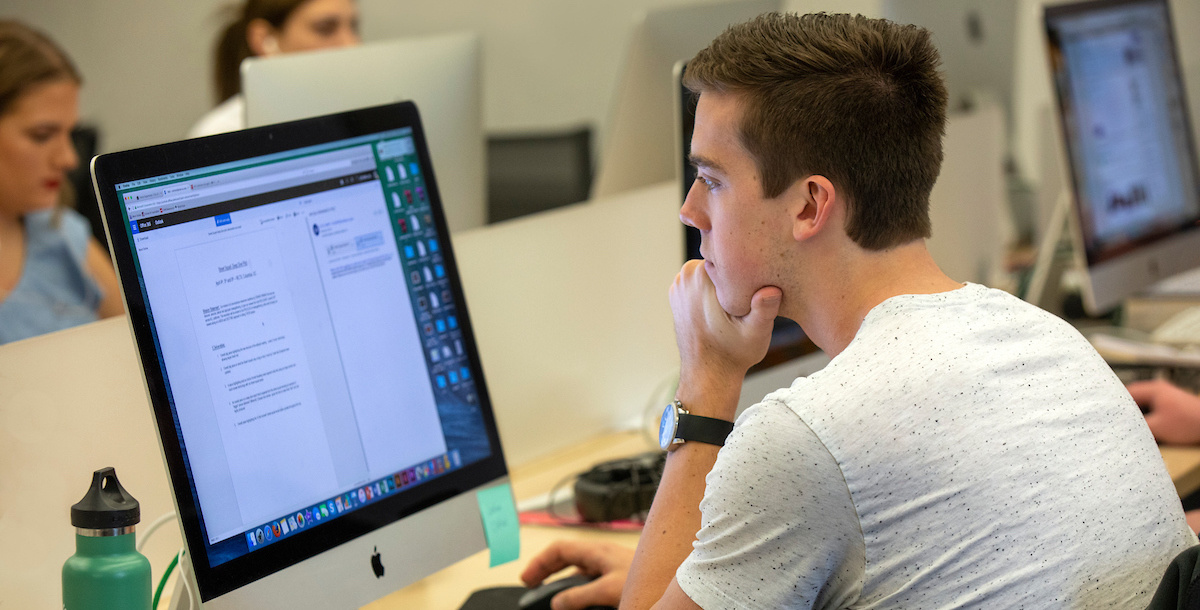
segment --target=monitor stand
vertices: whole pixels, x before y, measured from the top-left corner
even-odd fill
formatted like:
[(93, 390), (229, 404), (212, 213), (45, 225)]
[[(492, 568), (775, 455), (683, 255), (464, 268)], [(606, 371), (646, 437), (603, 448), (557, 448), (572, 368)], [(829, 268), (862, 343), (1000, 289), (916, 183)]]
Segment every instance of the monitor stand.
[(1064, 274), (1074, 263), (1073, 250), (1074, 246), (1069, 234), (1074, 220), (1070, 212), (1070, 192), (1063, 188), (1057, 197), (1048, 222), (1043, 229), (1034, 265), (1027, 285), (1024, 291), (1024, 300), (1061, 317), (1063, 313), (1062, 309), (1063, 295), (1062, 287)]
[(191, 567), (189, 555), (185, 553), (181, 553), (180, 559), (176, 568), (177, 576), (170, 600), (169, 610), (199, 610), (198, 590), (193, 571)]

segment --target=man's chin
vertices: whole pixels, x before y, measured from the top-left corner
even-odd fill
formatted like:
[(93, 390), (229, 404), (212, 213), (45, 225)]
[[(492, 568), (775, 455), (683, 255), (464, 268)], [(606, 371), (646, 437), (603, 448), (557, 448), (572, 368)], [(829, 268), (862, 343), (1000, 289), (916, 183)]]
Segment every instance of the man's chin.
[(722, 297), (718, 290), (717, 300), (724, 311), (729, 315), (735, 317), (742, 317), (750, 313), (750, 299), (746, 298), (743, 302), (730, 302), (730, 299)]

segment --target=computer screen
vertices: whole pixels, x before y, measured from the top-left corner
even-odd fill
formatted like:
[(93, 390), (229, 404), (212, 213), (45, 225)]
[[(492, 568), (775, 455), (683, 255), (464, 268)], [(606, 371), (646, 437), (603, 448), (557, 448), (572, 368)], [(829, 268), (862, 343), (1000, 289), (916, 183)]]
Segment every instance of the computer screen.
[(479, 227), (487, 224), (486, 149), (483, 121), (480, 38), (475, 34), (451, 33), (367, 43), (361, 46), (246, 59), (240, 67), (247, 125), (254, 127), (407, 100), (411, 100), (421, 108), (424, 127), (429, 137), (431, 153), (441, 178), (443, 204), (450, 229), (455, 232)]
[(485, 547), (473, 489), (503, 481), (506, 469), (425, 140), (414, 105), (403, 103), (102, 156), (93, 161), (94, 175), (200, 597), (218, 607), (348, 605), (372, 600)]
[(1200, 185), (1190, 123), (1166, 0), (1101, 0), (1047, 7), (1045, 17), (1049, 56), (1073, 190), (1072, 230), (1080, 266), (1086, 270), (1083, 292), (1085, 305), (1093, 312), (1103, 312), (1158, 280), (1200, 265)]

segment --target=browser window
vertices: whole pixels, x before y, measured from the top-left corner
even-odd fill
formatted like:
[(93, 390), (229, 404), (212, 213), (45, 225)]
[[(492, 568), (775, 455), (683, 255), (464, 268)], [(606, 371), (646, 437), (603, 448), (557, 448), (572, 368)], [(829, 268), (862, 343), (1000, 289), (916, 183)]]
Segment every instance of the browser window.
[(215, 564), (233, 557), (489, 454), (475, 393), (422, 174), (409, 130), (399, 130), (240, 162), (130, 182), (117, 186), (131, 230), (130, 237), (200, 506), (205, 533)]

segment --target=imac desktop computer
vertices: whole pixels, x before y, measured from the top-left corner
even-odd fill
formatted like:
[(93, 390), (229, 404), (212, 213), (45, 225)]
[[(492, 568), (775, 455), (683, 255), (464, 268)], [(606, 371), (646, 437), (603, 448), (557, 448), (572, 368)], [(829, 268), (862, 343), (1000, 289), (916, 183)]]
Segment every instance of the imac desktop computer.
[[(1094, 314), (1102, 313), (1165, 278), (1200, 266), (1200, 176), (1167, 0), (1099, 0), (1046, 7), (1043, 19), (1073, 197), (1064, 198), (1057, 218), (1066, 217), (1070, 227), (1085, 309)], [(1051, 221), (1057, 230), (1063, 222)]]
[(591, 195), (593, 199), (605, 197), (636, 188), (668, 181), (676, 177), (673, 130), (673, 93), (670, 82), (673, 66), (680, 61), (690, 59), (730, 25), (750, 19), (760, 14), (780, 9), (778, 0), (736, 0), (738, 1), (663, 8), (648, 12), (640, 17), (633, 30), (602, 141), (602, 152)]
[(913, 24), (929, 29), (941, 56), (943, 72), (948, 91), (950, 112), (968, 111), (983, 104), (995, 104), (1005, 109), (1006, 120), (1011, 123), (1015, 54), (1015, 35), (1018, 6), (1018, 0), (956, 0), (952, 2), (932, 2), (928, 0), (884, 0), (881, 8), (883, 17), (895, 22)]
[(176, 607), (235, 608), (320, 608), (361, 606), (487, 547), (481, 514), (498, 495), (501, 509), (512, 506), (507, 472), (425, 136), (415, 105), (406, 102), (105, 155), (93, 159), (92, 170), (187, 550)]
[(485, 225), (487, 220), (486, 183), (486, 141), (483, 128), (480, 45), (477, 35), (460, 33), (392, 40), (353, 47), (244, 60), (240, 71), (246, 106), (246, 125), (254, 127), (407, 100), (415, 102), (422, 111), (422, 119), (429, 137), (431, 155), (440, 175), (445, 213), (452, 233)]

